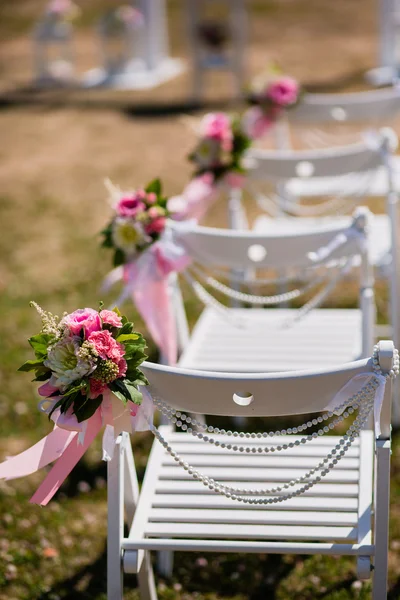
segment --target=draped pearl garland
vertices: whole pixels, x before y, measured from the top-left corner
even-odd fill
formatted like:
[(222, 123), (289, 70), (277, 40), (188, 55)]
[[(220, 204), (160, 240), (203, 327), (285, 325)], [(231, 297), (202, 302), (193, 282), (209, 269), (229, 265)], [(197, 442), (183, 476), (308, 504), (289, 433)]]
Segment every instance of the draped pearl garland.
[[(327, 433), (339, 423), (354, 413), (355, 409), (359, 411), (352, 424), (331, 451), (313, 468), (303, 475), (280, 486), (264, 489), (250, 489), (227, 486), (201, 473), (187, 462), (173, 449), (154, 425), (149, 422), (150, 430), (174, 460), (195, 479), (210, 489), (230, 499), (245, 503), (263, 505), (278, 503), (303, 494), (323, 479), (338, 463), (345, 455), (366, 424), (374, 406), (375, 394), (382, 376), (388, 379), (396, 377), (399, 373), (399, 353), (395, 350), (393, 367), (388, 374), (383, 374), (378, 359), (378, 346), (375, 345), (372, 360), (372, 371), (380, 376), (374, 377), (358, 392), (346, 400), (333, 411), (329, 411), (299, 426), (282, 430), (259, 433), (240, 432), (221, 429), (200, 422), (175, 409), (159, 398), (154, 399), (156, 407), (178, 427), (201, 440), (227, 450), (250, 453), (266, 453), (283, 451), (307, 443)], [(267, 446), (243, 446), (236, 443), (238, 439), (262, 439), (296, 434), (326, 421), (336, 415), (336, 419), (313, 433), (291, 442), (285, 438), (282, 444)], [(210, 433), (234, 439), (227, 442), (204, 434)], [(294, 491), (287, 491), (294, 487)]]

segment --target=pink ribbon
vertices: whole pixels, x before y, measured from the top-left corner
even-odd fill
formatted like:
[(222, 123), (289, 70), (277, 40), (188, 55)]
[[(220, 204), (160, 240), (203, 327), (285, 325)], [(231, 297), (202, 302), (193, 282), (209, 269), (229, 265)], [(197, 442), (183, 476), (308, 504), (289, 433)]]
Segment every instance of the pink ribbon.
[[(33, 473), (55, 461), (54, 465), (29, 502), (44, 506), (49, 502), (69, 474), (92, 443), (105, 424), (108, 435), (107, 442), (108, 454), (115, 443), (115, 437), (122, 431), (142, 431), (148, 429), (153, 417), (154, 407), (151, 397), (148, 392), (144, 390), (142, 405), (138, 406), (129, 401), (126, 407), (108, 390), (104, 395), (103, 402), (93, 415), (86, 421), (79, 423), (70, 410), (62, 416), (59, 410), (54, 411), (52, 418), (56, 424), (53, 431), (33, 446), (15, 457), (11, 457), (0, 464), (0, 479), (11, 479), (23, 477)], [(106, 460), (110, 459), (103, 446), (103, 456)], [(47, 412), (51, 411), (51, 406), (55, 401), (50, 401)]]
[(206, 173), (193, 179), (186, 187), (180, 196), (171, 197), (168, 202), (168, 208), (173, 214), (173, 219), (179, 221), (191, 219), (201, 220), (211, 205), (216, 199), (218, 192), (217, 186), (211, 173)]
[(131, 296), (133, 301), (146, 324), (148, 330), (167, 363), (172, 365), (176, 363), (178, 350), (175, 315), (169, 288), (169, 274), (180, 272), (190, 263), (190, 259), (183, 247), (179, 245), (173, 240), (172, 230), (166, 229), (161, 239), (140, 255), (138, 259), (127, 264), (121, 269), (116, 269), (107, 276), (103, 285), (103, 289), (107, 289), (119, 279), (123, 278), (125, 286), (116, 303), (118, 305)]

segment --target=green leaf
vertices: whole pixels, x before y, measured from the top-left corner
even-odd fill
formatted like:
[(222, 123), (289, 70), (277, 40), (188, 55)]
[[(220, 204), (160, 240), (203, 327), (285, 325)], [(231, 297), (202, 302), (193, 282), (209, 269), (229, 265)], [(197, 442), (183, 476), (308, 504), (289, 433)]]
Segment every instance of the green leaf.
[(35, 379), (32, 381), (36, 381), (40, 382), (48, 380), (51, 376), (51, 371), (47, 369), (44, 371), (37, 369), (35, 373)]
[(123, 401), (123, 402), (126, 406), (127, 402), (131, 399), (131, 397), (130, 393), (123, 380), (121, 379), (117, 379), (115, 380), (109, 384), (109, 387), (118, 398)]
[(37, 335), (33, 336), (28, 340), (35, 353), (36, 358), (38, 359), (47, 357), (49, 343), (50, 343), (54, 336), (47, 334), (42, 333)]
[(161, 195), (162, 189), (161, 182), (159, 178), (156, 178), (148, 184), (145, 190), (148, 193), (152, 192), (156, 194), (157, 196)]
[(121, 249), (117, 248), (115, 251), (113, 263), (115, 268), (116, 267), (122, 265), (125, 261), (125, 255), (123, 251)]
[(123, 325), (122, 327), (118, 329), (118, 333), (119, 337), (121, 335), (129, 334), (133, 332), (133, 324), (129, 322), (125, 321), (125, 324), (124, 321), (124, 317), (122, 317), (122, 321)]
[(125, 380), (125, 385), (129, 392), (131, 401), (139, 406), (142, 402), (142, 398), (143, 400), (142, 394), (136, 387), (134, 384)]
[(91, 399), (86, 396), (82, 396), (84, 402), (77, 402), (75, 399), (74, 406), (74, 414), (75, 414), (79, 423), (88, 419), (95, 413), (97, 409), (100, 405), (103, 399), (102, 394), (95, 399)]
[(42, 371), (44, 368), (47, 372), (49, 370), (43, 364), (43, 359), (40, 359), (36, 360), (29, 360), (27, 361), (22, 365), (18, 368), (18, 371), (25, 372), (33, 371), (34, 370), (38, 370)]
[(139, 370), (138, 369), (136, 378), (133, 382), (136, 386), (139, 385), (145, 385), (145, 386), (149, 385), (149, 381), (148, 380), (143, 373)]
[(114, 312), (120, 317), (122, 317), (122, 315), (118, 307), (116, 306), (111, 310)]
[(124, 343), (128, 341), (135, 341), (139, 340), (140, 336), (140, 335), (135, 333), (131, 333), (123, 334), (125, 333), (120, 333), (116, 339), (119, 342)]

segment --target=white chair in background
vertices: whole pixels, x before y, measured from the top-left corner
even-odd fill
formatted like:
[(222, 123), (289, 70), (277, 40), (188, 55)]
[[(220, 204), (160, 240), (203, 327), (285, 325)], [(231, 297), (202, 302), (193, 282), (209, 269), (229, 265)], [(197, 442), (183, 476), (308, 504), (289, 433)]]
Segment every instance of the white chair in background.
[[(322, 224), (320, 228), (313, 226), (300, 232), (285, 234), (278, 232), (261, 233), (194, 226), (189, 229), (173, 223), (176, 237), (195, 262), (184, 274), (198, 296), (207, 305), (184, 346), (178, 365), (187, 368), (222, 371), (275, 371), (329, 366), (353, 360), (370, 354), (374, 336), (375, 311), (372, 270), (367, 250), (366, 230), (370, 212), (362, 208), (351, 224)], [(254, 288), (261, 280), (257, 280), (256, 271), (275, 273), (284, 270), (292, 280), (301, 285), (285, 294), (271, 297), (247, 295), (232, 289), (220, 281), (221, 268), (227, 280), (230, 272), (245, 273), (251, 270), (254, 276), (250, 282), (247, 277), (241, 280)], [(310, 308), (320, 305), (340, 279), (346, 275), (352, 267), (355, 257), (361, 257), (360, 280), (360, 309)], [(227, 308), (221, 305), (202, 287), (202, 283), (230, 298), (256, 306), (276, 306), (296, 297), (302, 301), (302, 290), (316, 295), (300, 309), (262, 308)], [(324, 261), (315, 260), (325, 249), (329, 249)], [(179, 328), (187, 332), (185, 322)]]
[[(149, 551), (247, 552), (252, 553), (350, 555), (356, 557), (358, 578), (369, 578), (373, 567), (373, 600), (386, 599), (387, 580), (388, 532), (390, 469), (390, 429), (391, 387), (389, 378), (384, 394), (378, 435), (364, 426), (373, 396), (365, 388), (346, 405), (345, 412), (332, 412), (332, 404), (338, 393), (354, 376), (367, 373), (398, 371), (398, 363), (392, 342), (379, 342), (374, 360), (368, 359), (328, 368), (283, 374), (215, 373), (146, 363), (142, 366), (157, 406), (184, 430), (178, 434), (171, 426), (152, 427), (155, 438), (142, 487), (139, 491), (129, 436), (123, 433), (118, 439), (114, 456), (108, 467), (108, 600), (122, 600), (124, 573), (137, 573), (142, 600), (153, 600), (157, 598)], [(236, 438), (231, 432), (198, 426), (181, 411), (229, 416), (268, 417), (314, 413), (316, 418), (297, 429)], [(296, 435), (305, 428), (323, 423), (328, 415), (340, 420), (354, 410), (360, 408), (354, 429), (344, 436)], [(128, 535), (124, 536), (124, 507), (129, 529)], [(263, 495), (252, 495), (262, 487)], [(330, 431), (326, 424), (320, 431)]]
[(328, 93), (321, 93), (315, 94), (307, 93), (303, 95), (298, 105), (289, 111), (287, 115), (290, 123), (311, 125), (315, 124), (344, 123), (366, 123), (369, 127), (376, 121), (388, 123), (397, 117), (400, 112), (400, 89), (397, 85), (389, 88), (378, 90), (334, 94)]
[[(390, 334), (397, 344), (400, 332), (398, 313), (399, 309), (398, 224), (398, 197), (393, 188), (393, 176), (387, 138), (383, 135), (374, 146), (369, 141), (342, 147), (309, 151), (289, 151), (281, 152), (253, 149), (248, 155), (248, 189), (258, 202), (266, 209), (275, 210), (275, 217), (261, 216), (254, 221), (253, 229), (258, 233), (277, 233), (294, 235), (326, 223), (344, 226), (352, 218), (343, 216), (356, 205), (375, 193), (370, 187), (377, 169), (382, 169), (387, 181), (386, 206), (386, 214), (375, 215), (371, 223), (369, 238), (370, 257), (373, 265), (388, 279), (390, 300), (389, 317), (392, 330)], [(304, 188), (298, 196), (334, 196), (326, 202), (306, 206), (300, 203), (297, 195), (300, 185)], [(272, 183), (278, 191), (275, 202), (269, 201), (257, 187), (267, 182)], [(230, 212), (240, 215), (243, 211), (240, 199), (237, 195), (230, 200)], [(239, 226), (239, 216), (235, 222)], [(334, 181), (334, 190), (330, 183)]]

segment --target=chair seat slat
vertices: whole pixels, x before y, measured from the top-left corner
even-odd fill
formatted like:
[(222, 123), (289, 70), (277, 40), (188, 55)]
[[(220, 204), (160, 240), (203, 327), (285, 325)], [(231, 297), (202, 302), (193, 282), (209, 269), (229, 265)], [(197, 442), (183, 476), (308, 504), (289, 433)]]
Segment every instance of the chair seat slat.
[[(159, 480), (157, 483), (157, 493), (176, 494), (200, 494), (216, 496), (215, 492), (211, 491), (200, 483), (195, 481), (171, 479), (173, 480)], [(357, 498), (359, 489), (357, 484), (350, 483), (350, 484), (325, 483), (316, 485), (304, 493), (304, 496), (327, 497), (341, 497)], [(246, 482), (246, 488), (257, 489), (261, 486), (259, 483)], [(238, 486), (240, 482), (233, 480), (228, 480), (223, 483), (229, 486)], [(278, 485), (278, 481), (268, 481), (271, 487)], [(297, 490), (299, 486), (293, 486), (293, 490)]]
[[(163, 494), (159, 493), (154, 496), (152, 502), (153, 508), (169, 508), (212, 509), (259, 510), (263, 511), (276, 510), (275, 505), (252, 505), (233, 503), (231, 500), (216, 494), (209, 495), (201, 494), (196, 495), (192, 494), (188, 494), (184, 496), (177, 494)], [(278, 510), (315, 511), (328, 512), (333, 510), (337, 512), (357, 512), (358, 502), (356, 498), (320, 497), (304, 496), (290, 499), (280, 505)]]
[[(217, 481), (235, 480), (239, 482), (262, 482), (262, 487), (269, 487), (271, 481), (286, 482), (298, 478), (301, 470), (276, 468), (277, 469), (270, 468), (261, 469), (217, 466), (207, 468), (204, 474), (215, 479)], [(339, 469), (332, 469), (324, 479), (328, 482), (333, 483), (356, 483), (358, 480), (358, 471), (347, 471)], [(190, 477), (179, 465), (172, 467), (163, 467), (160, 475), (160, 479), (184, 480)]]
[(358, 516), (356, 512), (330, 512), (290, 511), (272, 510), (268, 511), (250, 510), (232, 510), (226, 509), (212, 510), (201, 508), (192, 509), (184, 508), (153, 508), (149, 515), (149, 522), (161, 522), (219, 524), (248, 524), (271, 525), (291, 525), (352, 526), (357, 526)]
[(294, 526), (255, 525), (227, 524), (191, 524), (170, 522), (172, 523), (147, 523), (145, 527), (145, 536), (150, 537), (193, 537), (201, 539), (257, 539), (313, 540), (347, 542), (351, 543), (357, 540), (357, 530), (352, 527)]

